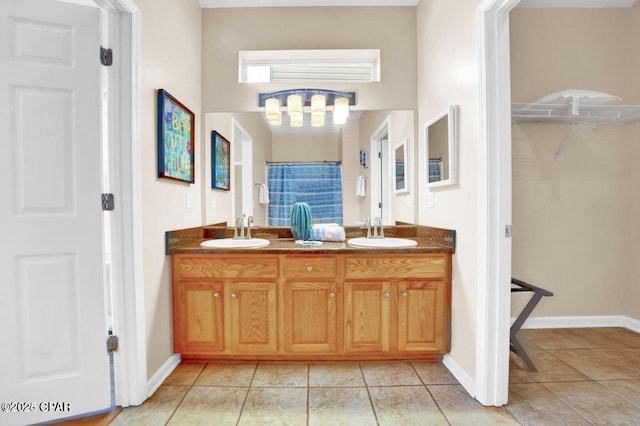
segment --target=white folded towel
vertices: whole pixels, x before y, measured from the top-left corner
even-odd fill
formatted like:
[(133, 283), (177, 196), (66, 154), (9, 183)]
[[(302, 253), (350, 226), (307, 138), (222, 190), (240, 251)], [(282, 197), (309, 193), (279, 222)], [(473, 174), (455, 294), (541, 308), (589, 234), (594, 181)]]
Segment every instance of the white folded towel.
[(325, 241), (343, 241), (346, 239), (346, 235), (345, 231), (343, 227), (334, 223), (329, 224), (317, 224), (313, 225), (311, 233), (314, 238), (313, 239)]
[(356, 196), (365, 197), (366, 195), (366, 187), (365, 183), (366, 181), (366, 177), (365, 175), (361, 175), (357, 177), (356, 188)]
[(259, 185), (258, 183), (259, 189), (259, 193), (258, 198), (259, 204), (264, 205), (268, 204), (270, 203), (269, 194), (268, 188), (266, 184), (262, 183), (260, 183)]

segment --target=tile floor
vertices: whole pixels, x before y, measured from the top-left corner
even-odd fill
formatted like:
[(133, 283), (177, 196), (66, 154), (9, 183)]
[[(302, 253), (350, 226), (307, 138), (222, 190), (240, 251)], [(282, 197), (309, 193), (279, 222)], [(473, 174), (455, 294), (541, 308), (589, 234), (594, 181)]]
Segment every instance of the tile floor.
[(308, 365), (300, 364), (222, 364), (182, 363), (149, 400), (139, 407), (125, 408), (111, 421), (110, 425), (332, 425), (523, 425), (640, 425), (640, 334), (622, 328), (594, 328), (590, 329), (566, 329), (522, 330), (519, 336), (539, 371), (535, 373), (529, 372), (517, 356), (511, 353), (509, 405), (502, 407), (484, 407), (468, 395), (442, 364), (419, 363), (347, 364)]

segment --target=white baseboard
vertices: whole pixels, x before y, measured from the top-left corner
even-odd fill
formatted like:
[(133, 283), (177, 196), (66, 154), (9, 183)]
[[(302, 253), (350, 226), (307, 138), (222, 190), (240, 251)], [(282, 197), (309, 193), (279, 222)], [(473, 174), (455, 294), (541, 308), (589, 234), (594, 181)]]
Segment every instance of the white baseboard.
[(476, 394), (476, 385), (474, 380), (469, 376), (465, 370), (461, 368), (457, 362), (453, 358), (450, 354), (445, 354), (443, 358), (442, 362), (452, 374), (471, 396), (475, 398)]
[(153, 375), (147, 382), (147, 393), (148, 397), (151, 397), (164, 381), (173, 371), (181, 362), (181, 354), (172, 354), (163, 364)]
[[(622, 327), (627, 328), (636, 332), (640, 332), (640, 321), (624, 315), (612, 315), (608, 316), (565, 316), (543, 317), (531, 317), (527, 319), (523, 325), (522, 329), (564, 328), (578, 328), (601, 327)], [(512, 322), (516, 319), (513, 317)]]

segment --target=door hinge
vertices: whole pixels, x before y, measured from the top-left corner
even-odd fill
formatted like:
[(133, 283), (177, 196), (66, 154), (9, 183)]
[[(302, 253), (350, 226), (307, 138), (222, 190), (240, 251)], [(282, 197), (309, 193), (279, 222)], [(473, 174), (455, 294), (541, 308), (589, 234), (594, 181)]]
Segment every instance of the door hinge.
[(100, 60), (102, 65), (107, 66), (111, 66), (113, 62), (113, 52), (111, 48), (105, 48), (101, 46), (100, 49)]
[(383, 158), (383, 154), (382, 152), (378, 152), (378, 158), (382, 159)]
[(115, 335), (113, 335), (113, 331), (109, 329), (108, 334), (108, 336), (106, 344), (107, 346), (107, 353), (110, 354), (118, 350), (119, 342), (119, 338)]
[(512, 225), (506, 225), (505, 228), (505, 237), (507, 238), (511, 238), (512, 236)]
[(114, 210), (114, 195), (111, 193), (103, 193), (102, 196), (102, 210), (105, 211), (110, 211)]
[(378, 208), (382, 209), (381, 208), (383, 207), (383, 203), (381, 202), (378, 203)]

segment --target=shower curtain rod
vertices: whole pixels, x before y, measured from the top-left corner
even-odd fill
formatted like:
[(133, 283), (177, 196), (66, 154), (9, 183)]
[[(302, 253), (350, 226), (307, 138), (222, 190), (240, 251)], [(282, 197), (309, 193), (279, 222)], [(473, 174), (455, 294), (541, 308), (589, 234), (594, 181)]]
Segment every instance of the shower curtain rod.
[(265, 161), (265, 164), (269, 165), (270, 164), (340, 164), (341, 166), (342, 161), (331, 161), (326, 160), (322, 161), (274, 161), (276, 162), (269, 161)]

